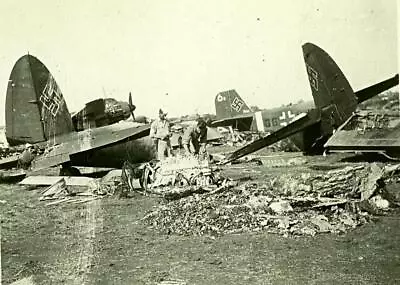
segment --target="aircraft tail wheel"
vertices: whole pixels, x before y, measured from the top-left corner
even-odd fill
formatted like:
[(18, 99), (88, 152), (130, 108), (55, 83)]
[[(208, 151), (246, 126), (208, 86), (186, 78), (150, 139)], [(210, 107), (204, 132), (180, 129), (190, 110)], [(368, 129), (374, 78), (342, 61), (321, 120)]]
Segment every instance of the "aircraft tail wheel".
[(65, 168), (64, 166), (60, 169), (59, 174), (61, 176), (81, 176), (81, 173), (79, 169), (74, 167), (66, 166)]

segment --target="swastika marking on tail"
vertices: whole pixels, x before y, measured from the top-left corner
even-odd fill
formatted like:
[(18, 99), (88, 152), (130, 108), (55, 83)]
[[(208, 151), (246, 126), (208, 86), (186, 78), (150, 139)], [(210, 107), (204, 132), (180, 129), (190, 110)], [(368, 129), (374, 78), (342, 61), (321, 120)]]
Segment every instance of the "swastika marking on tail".
[(61, 104), (62, 104), (63, 100), (62, 94), (56, 82), (52, 76), (53, 75), (49, 75), (49, 77), (45, 86), (39, 99), (45, 108), (48, 109), (51, 114), (55, 117), (57, 114)]
[(242, 109), (242, 107), (244, 104), (244, 102), (237, 97), (236, 96), (231, 104), (232, 109), (233, 109), (238, 112)]
[(312, 87), (314, 89), (317, 91), (318, 91), (318, 81), (319, 75), (318, 77), (318, 72), (309, 65), (307, 63), (307, 71), (309, 80)]

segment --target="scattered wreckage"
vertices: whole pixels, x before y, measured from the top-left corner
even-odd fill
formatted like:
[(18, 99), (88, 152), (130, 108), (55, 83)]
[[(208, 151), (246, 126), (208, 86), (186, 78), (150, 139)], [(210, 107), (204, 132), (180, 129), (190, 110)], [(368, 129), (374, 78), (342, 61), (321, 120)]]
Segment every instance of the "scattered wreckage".
[(337, 130), (330, 139), (326, 142), (325, 147), (328, 152), (347, 152), (378, 153), (392, 159), (399, 160), (400, 156), (400, 141), (399, 137), (400, 129), (400, 117), (398, 111), (375, 111), (360, 111), (354, 114), (341, 126)]
[(121, 170), (116, 169), (110, 171), (104, 176), (101, 178), (94, 178), (82, 176), (30, 176), (18, 183), (29, 188), (34, 187), (39, 187), (48, 186), (40, 191), (40, 201), (45, 201), (47, 206), (62, 204), (76, 204), (88, 202), (109, 196), (112, 196), (122, 192), (121, 174)]
[[(314, 168), (305, 161), (283, 165), (290, 171), (283, 173), (280, 166), (272, 167), (254, 180), (250, 173), (268, 168), (267, 157), (242, 160), (243, 170), (235, 169), (243, 174), (246, 167), (250, 174), (245, 179), (225, 173), (232, 168), (241, 166), (212, 164), (207, 159), (203, 160), (192, 157), (172, 157), (162, 161), (155, 161), (139, 164), (125, 163), (122, 170), (114, 170), (102, 178), (46, 176), (30, 176), (20, 183), (26, 185), (48, 185), (41, 192), (40, 200), (48, 206), (83, 203), (118, 194), (124, 196), (134, 192), (163, 198), (159, 207), (145, 216), (141, 221), (158, 231), (169, 234), (198, 235), (217, 235), (248, 232), (269, 232), (287, 235), (313, 235), (326, 232), (342, 233), (368, 222), (374, 215), (384, 213), (391, 207), (400, 206), (400, 194), (393, 185), (400, 182), (400, 165), (387, 165), (372, 163), (340, 163), (329, 166), (336, 169), (327, 171), (322, 168)], [(287, 157), (287, 162), (300, 157)]]
[(144, 194), (159, 194), (168, 199), (185, 196), (196, 193), (214, 193), (230, 185), (228, 179), (221, 177), (218, 168), (212, 167), (207, 159), (199, 159), (193, 156), (188, 156), (184, 157), (172, 157), (168, 158), (163, 161), (154, 161), (136, 166), (127, 162), (124, 165), (122, 172), (122, 179), (128, 186), (131, 191), (135, 191), (134, 180), (138, 179), (142, 188)]
[(375, 215), (387, 210), (389, 206), (400, 206), (400, 194), (389, 187), (385, 187), (385, 183), (396, 178), (400, 171), (400, 166), (387, 166), (382, 168), (375, 164), (367, 165), (350, 166), (325, 172), (321, 171), (303, 171), (297, 174), (283, 174), (270, 177), (263, 182), (246, 182), (233, 187), (228, 191), (223, 190), (212, 193), (194, 193), (190, 196), (166, 200), (160, 207), (143, 218), (143, 221), (156, 230), (169, 234), (198, 235), (216, 235), (237, 233), (266, 231), (286, 235), (313, 235), (326, 232), (342, 233), (368, 222), (371, 218), (371, 214)]

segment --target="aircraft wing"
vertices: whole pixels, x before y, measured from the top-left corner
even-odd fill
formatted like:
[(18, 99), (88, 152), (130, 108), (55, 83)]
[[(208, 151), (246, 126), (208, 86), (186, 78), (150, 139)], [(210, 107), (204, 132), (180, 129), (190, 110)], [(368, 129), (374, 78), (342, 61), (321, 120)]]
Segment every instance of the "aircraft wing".
[(70, 156), (79, 153), (108, 146), (126, 141), (140, 138), (148, 135), (150, 131), (150, 125), (140, 125), (124, 122), (119, 123), (102, 127), (84, 130), (84, 131), (71, 133), (55, 138), (54, 144), (48, 148), (50, 150), (37, 157), (32, 163), (32, 169), (37, 170), (61, 164), (62, 163), (70, 161)]
[(321, 119), (321, 114), (317, 109), (313, 109), (299, 117), (287, 125), (272, 133), (263, 138), (257, 140), (235, 151), (228, 156), (222, 163), (225, 164), (240, 158), (263, 148), (304, 130), (305, 129), (311, 126), (319, 123)]

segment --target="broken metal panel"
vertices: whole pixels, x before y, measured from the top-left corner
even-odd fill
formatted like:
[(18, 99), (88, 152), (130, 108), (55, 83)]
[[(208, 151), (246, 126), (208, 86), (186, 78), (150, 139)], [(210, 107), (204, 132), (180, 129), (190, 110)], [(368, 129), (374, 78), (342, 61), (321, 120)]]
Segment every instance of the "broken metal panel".
[(333, 135), (326, 143), (325, 146), (329, 151), (357, 151), (390, 152), (396, 152), (400, 151), (400, 117), (398, 112), (370, 112), (364, 111), (356, 113), (347, 120)]

